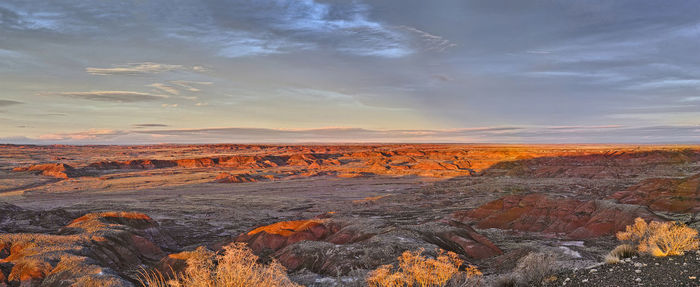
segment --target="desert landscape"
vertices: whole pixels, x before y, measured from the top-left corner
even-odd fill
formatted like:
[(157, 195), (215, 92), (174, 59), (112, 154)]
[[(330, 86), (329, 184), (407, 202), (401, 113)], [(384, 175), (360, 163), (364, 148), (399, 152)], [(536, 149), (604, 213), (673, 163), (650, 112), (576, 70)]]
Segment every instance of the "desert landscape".
[(587, 0), (583, 1), (422, 0), (0, 0), (0, 287), (589, 287), (700, 287), (700, 1)]
[[(0, 157), (0, 286), (140, 286), (140, 277), (144, 270), (158, 270), (166, 275), (183, 271), (196, 250), (222, 251), (231, 244), (242, 243), (265, 264), (274, 261), (283, 266), (292, 283), (307, 286), (366, 286), (369, 274), (383, 265), (395, 264), (404, 251), (424, 250), (422, 255), (437, 258), (439, 252), (453, 252), (464, 265), (479, 268), (478, 286), (507, 286), (509, 279), (513, 285), (584, 286), (600, 281), (605, 286), (700, 286), (700, 253), (686, 252), (679, 262), (638, 255), (629, 263), (605, 264), (604, 257), (619, 244), (615, 236), (638, 218), (651, 222), (679, 221), (696, 230), (700, 225), (700, 146), (610, 145), (477, 145), (431, 144), (351, 145), (215, 145), (159, 145), (133, 146), (3, 145)], [(545, 261), (552, 269), (536, 282), (524, 279), (523, 260)], [(664, 270), (665, 278), (635, 270)]]

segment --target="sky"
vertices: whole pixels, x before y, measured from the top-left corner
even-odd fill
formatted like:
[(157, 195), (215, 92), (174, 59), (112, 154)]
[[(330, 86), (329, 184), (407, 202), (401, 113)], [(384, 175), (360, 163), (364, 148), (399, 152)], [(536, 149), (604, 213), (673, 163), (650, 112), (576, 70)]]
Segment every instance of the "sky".
[(61, 144), (237, 143), (372, 142), (557, 143), (700, 143), (700, 1), (550, 1), (379, 0), (373, 1), (258, 0), (254, 1), (126, 0), (75, 1), (4, 0), (0, 2), (0, 143)]

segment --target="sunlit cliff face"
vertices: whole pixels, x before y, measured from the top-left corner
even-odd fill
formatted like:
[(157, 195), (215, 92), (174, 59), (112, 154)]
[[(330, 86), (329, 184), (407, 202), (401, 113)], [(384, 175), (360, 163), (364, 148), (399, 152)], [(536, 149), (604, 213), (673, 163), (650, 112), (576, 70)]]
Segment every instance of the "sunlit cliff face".
[(6, 1), (0, 5), (0, 143), (88, 143), (235, 142), (600, 142), (691, 143), (700, 141), (700, 72), (696, 52), (700, 39), (700, 21), (697, 17), (699, 3), (642, 3), (638, 1), (528, 2), (474, 1), (247, 1)]

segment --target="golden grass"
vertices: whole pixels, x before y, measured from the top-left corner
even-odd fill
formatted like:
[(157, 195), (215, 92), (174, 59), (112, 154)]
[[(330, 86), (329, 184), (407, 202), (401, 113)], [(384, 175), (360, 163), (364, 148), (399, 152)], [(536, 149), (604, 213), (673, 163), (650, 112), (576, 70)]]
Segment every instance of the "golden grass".
[(641, 253), (647, 253), (657, 257), (680, 255), (687, 251), (698, 250), (700, 243), (698, 236), (698, 231), (681, 223), (675, 222), (661, 222), (653, 221), (648, 223), (641, 218), (636, 218), (634, 224), (627, 226), (625, 231), (618, 232), (617, 235), (618, 240), (632, 242), (637, 244), (637, 250)]
[(399, 262), (397, 269), (390, 265), (383, 265), (368, 274), (367, 282), (370, 287), (392, 287), (415, 286), (425, 287), (440, 286), (446, 286), (451, 279), (461, 277), (469, 279), (483, 274), (473, 265), (466, 266), (465, 271), (459, 271), (463, 263), (454, 252), (447, 252), (440, 250), (436, 259), (422, 257), (422, 249), (414, 252), (406, 251), (398, 258)]
[(157, 287), (230, 287), (263, 286), (278, 287), (299, 286), (291, 281), (287, 276), (285, 268), (276, 262), (265, 265), (258, 263), (258, 258), (244, 243), (235, 243), (225, 247), (220, 255), (201, 247), (194, 251), (197, 255), (188, 257), (186, 270), (172, 278), (167, 278), (159, 271), (142, 271), (139, 277), (139, 281), (142, 286)]

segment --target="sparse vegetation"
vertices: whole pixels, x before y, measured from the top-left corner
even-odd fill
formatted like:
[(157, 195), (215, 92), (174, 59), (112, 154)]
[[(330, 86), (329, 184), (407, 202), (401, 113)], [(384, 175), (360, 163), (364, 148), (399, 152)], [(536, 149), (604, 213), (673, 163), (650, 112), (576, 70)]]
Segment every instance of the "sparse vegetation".
[(638, 252), (650, 254), (657, 257), (661, 257), (679, 255), (683, 255), (685, 251), (697, 250), (700, 243), (698, 239), (698, 231), (681, 223), (675, 222), (662, 222), (652, 221), (648, 224), (643, 218), (636, 218), (634, 224), (627, 226), (625, 231), (616, 233), (618, 240), (629, 242), (636, 244)]
[(638, 254), (637, 250), (634, 245), (626, 244), (621, 244), (607, 254), (604, 259), (605, 263), (609, 264), (613, 264), (620, 263), (621, 259), (628, 258), (634, 256)]
[(464, 268), (464, 271), (459, 271), (464, 262), (457, 257), (456, 253), (439, 250), (438, 255), (435, 259), (422, 256), (423, 249), (414, 252), (406, 251), (398, 258), (398, 269), (391, 265), (384, 265), (371, 272), (367, 278), (367, 282), (370, 287), (391, 287), (418, 286), (422, 287), (445, 286), (474, 286), (480, 281), (479, 279), (482, 274), (475, 266), (469, 265)]
[(257, 286), (284, 287), (300, 286), (291, 281), (287, 276), (285, 268), (276, 262), (264, 265), (257, 262), (259, 258), (243, 243), (235, 243), (225, 247), (220, 255), (201, 247), (195, 250), (195, 255), (187, 259), (187, 267), (183, 272), (168, 279), (158, 270), (140, 272), (139, 281), (141, 285), (151, 287), (234, 287)]
[(519, 260), (512, 273), (502, 276), (495, 281), (495, 286), (504, 287), (527, 286), (540, 286), (544, 282), (549, 280), (560, 269), (558, 264), (556, 262), (556, 255), (551, 253), (537, 252), (532, 252)]

